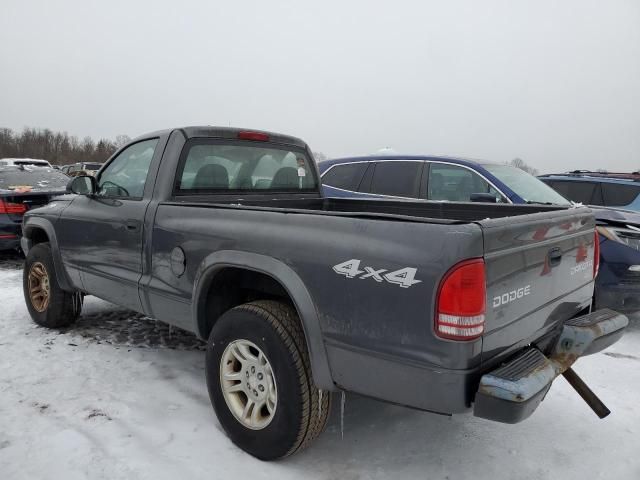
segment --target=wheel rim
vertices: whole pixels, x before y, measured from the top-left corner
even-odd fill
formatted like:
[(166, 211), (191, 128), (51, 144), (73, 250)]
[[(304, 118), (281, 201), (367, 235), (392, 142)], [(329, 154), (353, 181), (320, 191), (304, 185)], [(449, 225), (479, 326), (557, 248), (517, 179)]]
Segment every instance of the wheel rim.
[(31, 265), (28, 276), (29, 290), (29, 295), (31, 303), (34, 309), (39, 312), (42, 312), (46, 310), (48, 306), (50, 297), (50, 284), (48, 272), (43, 264), (39, 262), (37, 262)]
[(277, 391), (274, 373), (267, 357), (255, 344), (247, 340), (240, 339), (232, 342), (227, 346), (223, 353), (220, 365), (220, 382), (223, 395), (229, 409), (242, 425), (253, 430), (259, 430), (265, 428), (272, 420), (275, 414), (277, 406)]

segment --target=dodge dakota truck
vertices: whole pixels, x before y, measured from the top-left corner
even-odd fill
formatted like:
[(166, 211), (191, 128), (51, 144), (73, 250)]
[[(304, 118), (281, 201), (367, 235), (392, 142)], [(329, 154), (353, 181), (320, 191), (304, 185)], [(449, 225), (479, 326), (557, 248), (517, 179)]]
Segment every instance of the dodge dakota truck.
[(115, 153), (95, 177), (81, 175), (69, 181), (68, 193), (25, 215), (23, 229), (25, 303), (35, 323), (53, 329), (73, 324), (80, 315), (84, 295), (93, 295), (187, 330), (207, 340), (205, 371), (210, 399), (221, 424), (235, 445), (265, 461), (290, 455), (306, 446), (325, 429), (333, 393), (348, 391), (431, 412), (450, 415), (472, 410), (477, 417), (513, 424), (526, 418), (537, 408), (556, 377), (563, 374), (602, 418), (608, 411), (571, 368), (578, 357), (600, 351), (619, 339), (629, 320), (611, 309), (588, 313), (599, 263), (593, 216), (588, 208), (480, 203), (426, 202), (322, 198), (318, 172), (309, 147), (299, 139), (269, 132), (213, 127), (189, 127), (155, 132), (138, 138)]

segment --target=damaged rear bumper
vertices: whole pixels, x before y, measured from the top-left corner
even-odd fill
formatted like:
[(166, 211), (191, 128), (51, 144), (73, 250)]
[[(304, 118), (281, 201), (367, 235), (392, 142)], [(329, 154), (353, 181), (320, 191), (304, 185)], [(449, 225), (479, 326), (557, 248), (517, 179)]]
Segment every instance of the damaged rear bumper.
[(475, 398), (474, 411), (475, 416), (505, 423), (517, 423), (529, 417), (541, 402), (556, 377), (566, 372), (579, 357), (599, 352), (614, 343), (621, 337), (628, 322), (627, 317), (611, 310), (603, 309), (590, 314), (572, 319), (564, 323), (562, 331), (550, 354), (546, 355), (534, 347), (528, 348), (498, 368), (482, 376)]

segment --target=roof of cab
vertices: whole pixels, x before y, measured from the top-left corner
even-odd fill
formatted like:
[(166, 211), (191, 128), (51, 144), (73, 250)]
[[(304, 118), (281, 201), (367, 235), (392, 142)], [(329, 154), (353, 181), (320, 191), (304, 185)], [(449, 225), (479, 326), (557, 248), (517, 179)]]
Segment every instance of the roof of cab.
[(147, 138), (171, 134), (174, 131), (181, 131), (186, 139), (197, 138), (213, 138), (236, 139), (239, 132), (252, 132), (265, 134), (269, 136), (269, 142), (295, 146), (303, 148), (308, 148), (306, 143), (301, 139), (291, 136), (267, 131), (245, 128), (208, 126), (188, 126), (161, 130), (152, 132), (139, 136), (134, 140), (141, 140)]

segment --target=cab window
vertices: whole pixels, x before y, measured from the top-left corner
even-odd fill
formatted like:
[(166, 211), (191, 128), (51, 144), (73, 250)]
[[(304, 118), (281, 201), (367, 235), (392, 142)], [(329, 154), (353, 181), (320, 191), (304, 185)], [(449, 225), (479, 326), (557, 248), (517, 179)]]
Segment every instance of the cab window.
[(234, 144), (225, 144), (214, 141), (199, 140), (186, 145), (177, 177), (177, 194), (219, 193), (275, 191), (292, 193), (310, 191), (317, 191), (317, 182), (313, 164), (305, 152), (301, 150), (271, 146), (264, 146), (241, 142)]
[(150, 139), (133, 144), (126, 148), (115, 158), (109, 163), (99, 176), (98, 183), (98, 195), (106, 197), (113, 197), (137, 199), (142, 198), (147, 177), (148, 172), (158, 139)]

